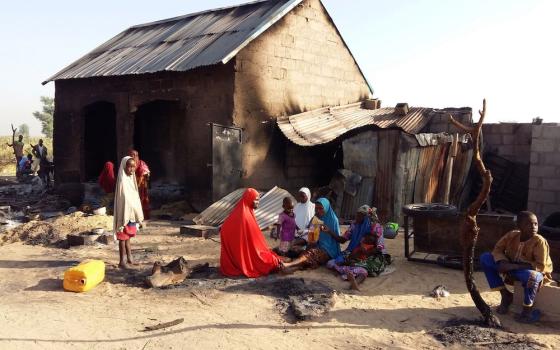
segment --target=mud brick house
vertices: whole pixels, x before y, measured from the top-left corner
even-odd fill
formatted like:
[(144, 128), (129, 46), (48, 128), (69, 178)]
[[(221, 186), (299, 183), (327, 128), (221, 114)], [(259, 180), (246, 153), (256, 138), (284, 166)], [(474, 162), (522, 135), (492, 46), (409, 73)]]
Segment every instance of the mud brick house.
[[(131, 147), (136, 148), (151, 167), (153, 183), (167, 183), (185, 187), (193, 195), (211, 194), (217, 198), (240, 186), (249, 185), (259, 188), (270, 188), (276, 185), (292, 188), (323, 175), (322, 166), (331, 162), (333, 153), (328, 145), (310, 150), (289, 142), (279, 130), (275, 122), (277, 118), (325, 107), (354, 103), (372, 97), (372, 90), (354, 58), (320, 0), (269, 0), (202, 12), (131, 27), (95, 49), (45, 81), (55, 83), (54, 150), (56, 154), (56, 183), (85, 182), (97, 178), (105, 160), (117, 161)], [(305, 169), (290, 174), (291, 163), (307, 165)]]

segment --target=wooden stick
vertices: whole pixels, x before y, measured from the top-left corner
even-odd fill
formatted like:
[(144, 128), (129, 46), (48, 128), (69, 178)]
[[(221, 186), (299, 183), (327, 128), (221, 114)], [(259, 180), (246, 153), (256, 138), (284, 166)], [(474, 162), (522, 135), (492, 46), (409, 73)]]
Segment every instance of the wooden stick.
[(177, 319), (173, 321), (162, 323), (152, 326), (146, 326), (142, 332), (154, 331), (157, 330), (171, 327), (179, 324), (184, 322), (184, 320), (182, 317), (181, 319)]
[(460, 230), (461, 242), (463, 250), (463, 267), (465, 280), (467, 288), (475, 305), (482, 315), (487, 326), (501, 328), (501, 322), (489, 306), (482, 297), (476, 285), (473, 274), (473, 267), (474, 253), (480, 229), (477, 224), (477, 216), (482, 206), (487, 199), (491, 188), (492, 178), (490, 171), (486, 168), (481, 156), (479, 140), (482, 127), (486, 113), (486, 101), (484, 98), (482, 111), (479, 111), (480, 118), (477, 124), (473, 127), (467, 127), (450, 116), (451, 122), (458, 128), (470, 134), (474, 144), (473, 161), (483, 180), (482, 188), (474, 202), (469, 206)]

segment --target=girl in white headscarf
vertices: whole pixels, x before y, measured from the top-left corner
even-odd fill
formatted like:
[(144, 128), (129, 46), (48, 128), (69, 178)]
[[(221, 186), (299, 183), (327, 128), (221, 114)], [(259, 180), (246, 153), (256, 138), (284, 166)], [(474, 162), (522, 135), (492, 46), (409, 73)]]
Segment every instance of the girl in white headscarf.
[(297, 237), (307, 241), (308, 233), (308, 227), (312, 219), (315, 214), (315, 205), (311, 201), (311, 193), (309, 189), (304, 187), (299, 190), (297, 197), (298, 202), (294, 208), (295, 218), (298, 229)]
[[(119, 243), (119, 257), (120, 255), (119, 267), (126, 268), (126, 264), (134, 264), (131, 254), (130, 242), (130, 238), (135, 236), (139, 225), (143, 222), (144, 218), (135, 175), (136, 166), (135, 161), (132, 157), (127, 156), (122, 159), (119, 168), (115, 191), (114, 210), (114, 219), (113, 228)], [(125, 261), (125, 253), (126, 255), (126, 262)]]

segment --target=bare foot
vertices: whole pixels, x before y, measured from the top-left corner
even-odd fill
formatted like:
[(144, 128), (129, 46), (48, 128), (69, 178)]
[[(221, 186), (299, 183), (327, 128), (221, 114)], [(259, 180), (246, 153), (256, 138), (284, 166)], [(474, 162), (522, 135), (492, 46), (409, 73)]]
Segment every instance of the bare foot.
[(121, 269), (128, 269), (128, 267), (126, 263), (122, 262), (120, 263), (119, 263), (118, 267)]
[(127, 264), (135, 266), (138, 266), (139, 264), (140, 263), (130, 260), (129, 261), (128, 259)]
[(350, 283), (350, 290), (360, 291), (358, 284), (355, 278), (352, 273), (348, 273), (347, 276), (348, 280)]

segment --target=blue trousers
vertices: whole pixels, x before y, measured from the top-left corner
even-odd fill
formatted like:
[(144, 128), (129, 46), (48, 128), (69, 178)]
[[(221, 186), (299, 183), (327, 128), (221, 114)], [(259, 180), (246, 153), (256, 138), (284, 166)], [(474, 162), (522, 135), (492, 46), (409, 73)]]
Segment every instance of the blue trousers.
[[(532, 306), (536, 298), (537, 293), (544, 276), (538, 271), (526, 269), (521, 269), (517, 270), (508, 271), (507, 275), (515, 280), (520, 281), (524, 289), (524, 306)], [(500, 290), (505, 288), (504, 281), (498, 270), (498, 265), (495, 261), (493, 255), (487, 252), (480, 255), (480, 260), (481, 266), (484, 272), (489, 285), (492, 290)]]

